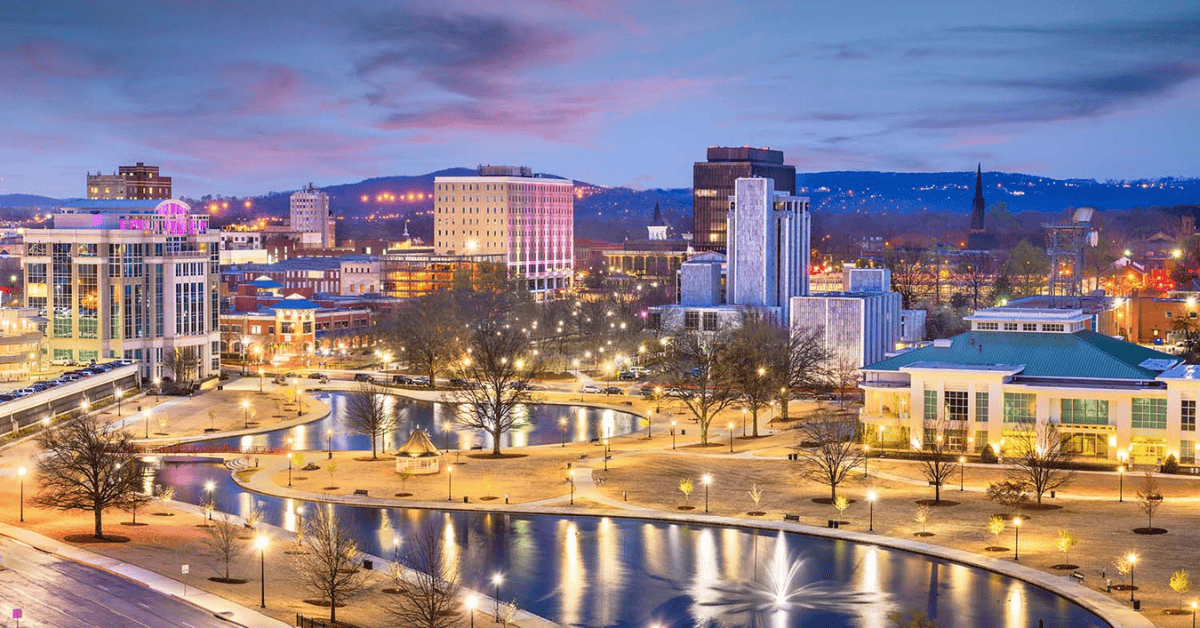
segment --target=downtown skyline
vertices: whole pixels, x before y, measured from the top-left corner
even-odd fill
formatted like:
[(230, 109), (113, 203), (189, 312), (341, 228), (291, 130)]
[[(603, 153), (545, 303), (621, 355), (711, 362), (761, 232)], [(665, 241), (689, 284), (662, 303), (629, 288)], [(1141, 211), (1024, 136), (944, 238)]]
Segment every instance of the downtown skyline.
[(1199, 11), (1174, 6), (1142, 7), (1136, 14), (1119, 2), (1099, 2), (1083, 17), (1065, 3), (1020, 3), (1020, 10), (996, 11), (993, 2), (938, 2), (903, 7), (877, 1), (828, 4), (684, 2), (648, 5), (566, 0), (515, 3), (501, 11), (468, 3), (290, 3), (284, 12), (273, 3), (196, 2), (122, 5), (14, 2), (0, 9), (0, 75), (9, 89), (0, 159), (0, 192), (80, 197), (83, 171), (113, 171), (118, 164), (146, 161), (173, 175), (179, 195), (254, 194), (315, 182), (318, 186), (481, 163), (517, 163), (606, 186), (690, 187), (692, 166), (710, 145), (753, 145), (781, 149), (798, 170), (961, 171), (981, 160), (987, 170), (1018, 171), (1053, 177), (1114, 178), (1197, 176), (1197, 149), (1175, 139), (1200, 131), (1193, 115), (1197, 99)]

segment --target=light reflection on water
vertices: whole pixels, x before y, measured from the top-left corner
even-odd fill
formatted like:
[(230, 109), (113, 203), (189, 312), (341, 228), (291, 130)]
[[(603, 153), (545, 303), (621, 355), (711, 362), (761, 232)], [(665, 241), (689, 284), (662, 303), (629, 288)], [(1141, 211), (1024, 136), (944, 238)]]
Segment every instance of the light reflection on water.
[[(629, 413), (591, 407), (545, 404), (532, 404), (517, 408), (518, 424), (501, 438), (501, 447), (557, 444), (565, 437), (559, 419), (575, 416), (575, 421), (567, 421), (565, 439), (571, 442), (587, 441), (608, 436), (617, 436), (638, 430), (638, 417)], [(315, 451), (330, 448), (337, 450), (370, 450), (371, 442), (368, 436), (349, 433), (345, 421), (347, 392), (324, 392), (316, 396), (332, 408), (329, 416), (307, 424), (256, 434), (204, 440), (201, 444), (246, 451), (265, 448), (276, 450), (284, 448), (288, 437), (292, 438), (294, 449)], [(376, 445), (386, 451), (394, 449), (405, 440), (413, 428), (426, 429), (435, 446), (444, 449), (469, 450), (473, 447), (491, 448), (491, 437), (485, 432), (464, 427), (454, 420), (454, 407), (466, 412), (464, 407), (388, 395), (387, 409), (397, 412), (397, 428), (384, 436)]]
[[(463, 585), (491, 595), (490, 575), (503, 572), (502, 600), (516, 599), (521, 608), (568, 626), (642, 628), (655, 622), (671, 628), (748, 626), (858, 628), (885, 628), (888, 611), (915, 608), (925, 610), (944, 628), (1010, 628), (1036, 626), (1040, 618), (1047, 627), (1100, 628), (1107, 625), (1076, 604), (1038, 588), (986, 571), (877, 547), (774, 532), (617, 518), (547, 516), (335, 506), (339, 521), (353, 531), (364, 551), (386, 559), (392, 556), (392, 538), (405, 538), (430, 519), (442, 527), (442, 541)], [(294, 530), (297, 524), (296, 508), (304, 506), (309, 517), (316, 505), (241, 492), (223, 467), (215, 464), (164, 464), (157, 482), (177, 487), (177, 499), (197, 504), (204, 480), (216, 480), (219, 508), (241, 515), (260, 503), (268, 523)], [(741, 608), (747, 604), (763, 606), (757, 611)]]

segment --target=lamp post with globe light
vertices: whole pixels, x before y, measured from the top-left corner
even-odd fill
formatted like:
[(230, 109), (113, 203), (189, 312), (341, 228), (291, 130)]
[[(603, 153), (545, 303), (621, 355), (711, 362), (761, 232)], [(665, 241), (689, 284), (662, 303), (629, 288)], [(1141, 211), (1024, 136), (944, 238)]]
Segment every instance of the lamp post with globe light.
[(466, 604), (470, 617), (470, 624), (471, 628), (474, 628), (474, 613), (479, 603), (477, 596), (471, 595), (466, 598)]
[(1019, 516), (1013, 519), (1014, 530), (1015, 532), (1015, 537), (1014, 560), (1019, 561), (1019, 535), (1020, 527), (1022, 523), (1022, 519)]
[(1134, 603), (1135, 599), (1134, 592), (1136, 588), (1134, 585), (1134, 568), (1138, 558), (1137, 554), (1131, 553), (1126, 557), (1129, 565), (1130, 579), (1130, 601)]
[(503, 580), (503, 575), (498, 572), (493, 574), (492, 579), (495, 589), (495, 594), (494, 598), (495, 606), (495, 619), (498, 624), (500, 620), (499, 607), (500, 586)]
[(712, 477), (711, 474), (705, 474), (702, 478), (702, 482), (705, 487), (705, 513), (709, 513), (709, 487), (712, 481)]
[(249, 427), (248, 423), (248, 419), (249, 401), (244, 399), (241, 404), (243, 408), (244, 414), (244, 429)]
[(258, 608), (267, 608), (267, 536), (261, 533), (254, 541), (254, 546), (258, 548), (258, 566), (259, 578), (262, 582), (262, 587), (259, 595)]
[(24, 481), (27, 472), (26, 467), (22, 466), (18, 468), (18, 473), (20, 480), (20, 496), (19, 500), (20, 504), (20, 522), (24, 521), (23, 511), (24, 501), (23, 493)]
[(873, 532), (873, 516), (874, 504), (877, 498), (877, 494), (873, 491), (869, 491), (867, 495), (867, 499), (869, 503), (870, 520), (869, 527), (869, 532)]

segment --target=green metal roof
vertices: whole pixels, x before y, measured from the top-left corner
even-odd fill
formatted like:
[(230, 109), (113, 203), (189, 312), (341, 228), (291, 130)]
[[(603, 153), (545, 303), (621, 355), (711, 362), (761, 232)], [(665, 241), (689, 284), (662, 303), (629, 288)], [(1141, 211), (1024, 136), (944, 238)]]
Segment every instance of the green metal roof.
[[(1130, 380), (1152, 380), (1168, 367), (1180, 362), (1178, 357), (1090, 331), (1086, 330), (1072, 333), (1052, 333), (973, 331), (954, 336), (950, 347), (928, 346), (865, 366), (862, 370), (893, 371), (920, 363), (946, 365), (1023, 365), (1020, 376), (1046, 378)], [(1154, 369), (1141, 365), (1147, 360), (1165, 360), (1163, 368)]]

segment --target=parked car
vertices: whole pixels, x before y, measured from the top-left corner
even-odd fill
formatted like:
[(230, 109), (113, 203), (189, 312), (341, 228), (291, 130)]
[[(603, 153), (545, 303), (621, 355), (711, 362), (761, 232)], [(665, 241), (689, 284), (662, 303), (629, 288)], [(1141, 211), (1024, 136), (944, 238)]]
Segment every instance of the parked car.
[(413, 381), (411, 377), (406, 375), (399, 374), (392, 376), (392, 383), (398, 385), (412, 385)]
[(596, 385), (586, 385), (582, 387), (582, 393), (597, 394), (603, 394), (604, 390), (600, 387)]
[(456, 388), (468, 388), (469, 384), (464, 378), (450, 378), (448, 381), (448, 386)]
[(373, 383), (374, 379), (370, 374), (364, 373), (356, 373), (353, 378), (354, 381), (360, 382), (364, 382)]
[(693, 392), (689, 390), (680, 388), (669, 388), (664, 391), (664, 396), (671, 397), (688, 399), (694, 396)]
[(838, 396), (833, 393), (819, 393), (815, 398), (822, 401), (838, 401)]
[(9, 393), (0, 394), (0, 402), (9, 401), (17, 398), (17, 396)]
[(23, 388), (14, 390), (11, 394), (21, 397), (27, 396), (35, 393), (36, 391), (31, 388)]
[(509, 385), (510, 388), (514, 390), (529, 390), (531, 385), (526, 382), (516, 381), (518, 382), (511, 382)]
[(625, 395), (624, 391), (620, 388), (616, 386), (610, 386), (604, 389), (604, 394), (609, 395)]
[(425, 376), (417, 376), (412, 378), (412, 384), (418, 386), (429, 386), (430, 382), (429, 378)]
[(622, 371), (619, 375), (619, 379), (623, 381), (635, 381), (641, 377), (637, 373), (630, 371)]
[(73, 359), (63, 358), (55, 358), (50, 361), (53, 366), (76, 366), (77, 362)]
[(81, 377), (80, 375), (72, 373), (66, 373), (60, 376), (60, 380), (63, 380), (69, 383), (70, 382), (78, 381)]

